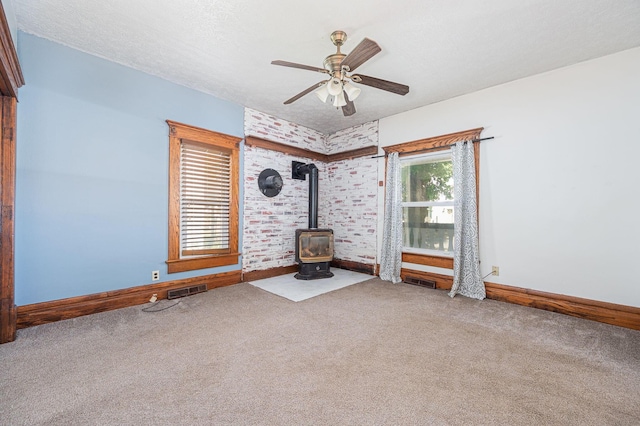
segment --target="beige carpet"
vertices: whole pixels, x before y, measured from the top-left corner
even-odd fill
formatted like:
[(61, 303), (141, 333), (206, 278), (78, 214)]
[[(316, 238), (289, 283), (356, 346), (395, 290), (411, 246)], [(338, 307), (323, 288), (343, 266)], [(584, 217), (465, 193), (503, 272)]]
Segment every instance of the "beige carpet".
[[(111, 424), (258, 425), (640, 425), (640, 332), (489, 300), (477, 301), (461, 297), (449, 298), (445, 292), (373, 279), (296, 303), (244, 283), (185, 298), (175, 307), (155, 313), (142, 312), (139, 306), (21, 330), (15, 343), (0, 345), (0, 423), (10, 425), (106, 425)], [(173, 303), (165, 300), (156, 309)]]

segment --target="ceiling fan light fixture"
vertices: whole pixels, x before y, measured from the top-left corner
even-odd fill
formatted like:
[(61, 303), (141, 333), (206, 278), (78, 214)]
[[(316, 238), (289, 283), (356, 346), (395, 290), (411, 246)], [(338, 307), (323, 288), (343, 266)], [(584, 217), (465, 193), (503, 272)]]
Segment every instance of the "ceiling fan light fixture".
[(336, 96), (342, 93), (343, 89), (343, 85), (341, 80), (337, 78), (333, 77), (327, 84), (328, 93), (333, 96)]
[(325, 83), (327, 84), (323, 84), (316, 90), (314, 92), (320, 100), (324, 103), (326, 102), (329, 96), (329, 92), (327, 86), (330, 83)]
[(346, 105), (347, 103), (344, 94), (344, 92), (340, 91), (340, 93), (334, 96), (333, 106), (336, 107), (341, 107)]
[(296, 68), (320, 73), (328, 75), (329, 80), (323, 80), (311, 86), (284, 102), (285, 106), (290, 104), (313, 91), (323, 103), (329, 103), (338, 108), (342, 107), (343, 115), (347, 117), (357, 113), (353, 102), (361, 92), (358, 83), (371, 87), (400, 95), (406, 95), (409, 91), (409, 86), (363, 75), (351, 74), (359, 67), (381, 51), (380, 46), (373, 40), (365, 38), (348, 54), (341, 53), (341, 48), (347, 39), (345, 31), (334, 31), (331, 35), (331, 40), (337, 49), (336, 53), (327, 56), (323, 63), (323, 68), (279, 60), (270, 62), (274, 65)]
[(348, 96), (351, 101), (355, 100), (359, 95), (361, 93), (361, 89), (355, 86), (349, 82), (348, 81), (343, 84), (344, 90)]

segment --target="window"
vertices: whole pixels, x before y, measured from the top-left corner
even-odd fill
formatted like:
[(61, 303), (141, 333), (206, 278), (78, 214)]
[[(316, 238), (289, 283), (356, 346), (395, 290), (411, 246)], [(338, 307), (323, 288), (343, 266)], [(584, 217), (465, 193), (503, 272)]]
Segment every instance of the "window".
[[(439, 183), (427, 189), (420, 186), (432, 182), (424, 176), (426, 169), (446, 168), (446, 164), (436, 165), (441, 162), (450, 162), (450, 145), (459, 141), (479, 139), (483, 128), (477, 128), (383, 147), (386, 154), (398, 151), (403, 169), (403, 185), (406, 177), (408, 185), (403, 193), (403, 208), (405, 228), (403, 255), (403, 262), (453, 269), (453, 260), (450, 252), (453, 246), (453, 188), (451, 181), (451, 196), (445, 188), (448, 186), (441, 175)], [(478, 144), (474, 142), (476, 170), (476, 187), (479, 191), (479, 153)], [(440, 172), (436, 170), (433, 177), (437, 180)], [(411, 173), (415, 174), (414, 183), (411, 182)], [(432, 162), (432, 166), (423, 165)], [(451, 231), (451, 239), (447, 233)], [(451, 223), (447, 223), (449, 216)], [(421, 184), (415, 181), (422, 180)], [(411, 225), (415, 225), (410, 231)]]
[(403, 251), (418, 253), (452, 256), (454, 229), (454, 218), (453, 177), (450, 151), (440, 151), (435, 153), (401, 158), (402, 194), (403, 222)]
[(169, 144), (170, 148), (169, 169), (169, 254), (167, 262), (169, 273), (236, 264), (238, 263), (238, 219), (239, 143), (242, 139), (215, 132), (166, 120), (170, 129)]

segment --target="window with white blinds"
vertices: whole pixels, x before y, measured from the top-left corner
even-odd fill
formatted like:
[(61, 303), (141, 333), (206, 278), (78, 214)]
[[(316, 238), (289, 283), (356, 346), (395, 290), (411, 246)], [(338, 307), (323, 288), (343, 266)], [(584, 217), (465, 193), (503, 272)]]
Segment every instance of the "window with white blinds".
[(231, 181), (230, 170), (231, 152), (184, 140), (181, 142), (180, 172), (180, 224), (181, 256), (187, 256), (224, 253), (229, 251), (230, 237), (229, 233), (230, 223), (230, 185)]
[(169, 127), (169, 192), (168, 247), (167, 272), (173, 273), (229, 265), (239, 265), (238, 247), (240, 222), (239, 217), (239, 155), (241, 138), (167, 120)]

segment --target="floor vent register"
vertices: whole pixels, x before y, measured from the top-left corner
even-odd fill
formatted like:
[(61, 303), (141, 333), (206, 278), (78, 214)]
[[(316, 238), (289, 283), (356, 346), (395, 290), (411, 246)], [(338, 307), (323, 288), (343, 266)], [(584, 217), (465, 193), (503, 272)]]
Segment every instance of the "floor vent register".
[(167, 299), (173, 299), (188, 296), (199, 293), (206, 292), (207, 288), (206, 284), (202, 284), (200, 285), (187, 287), (171, 290), (168, 291), (167, 295)]
[(432, 280), (429, 280), (411, 276), (406, 276), (403, 281), (405, 283), (423, 287), (433, 289), (437, 288), (436, 287), (436, 282)]

